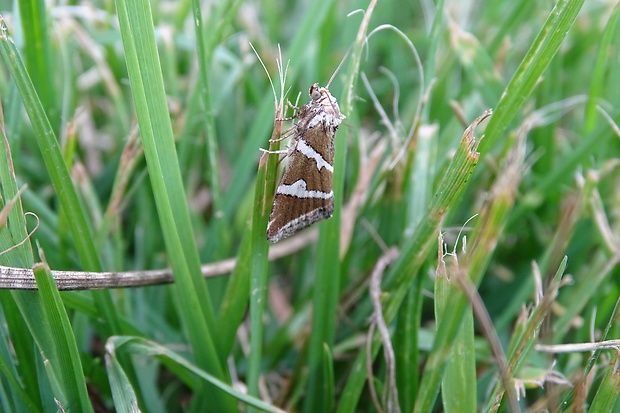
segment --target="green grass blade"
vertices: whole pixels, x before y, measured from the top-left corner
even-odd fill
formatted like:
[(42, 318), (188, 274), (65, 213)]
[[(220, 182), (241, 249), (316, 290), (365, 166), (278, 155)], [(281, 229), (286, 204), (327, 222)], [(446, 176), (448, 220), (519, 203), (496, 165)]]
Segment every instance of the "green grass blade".
[[(508, 372), (512, 377), (516, 377), (527, 359), (530, 352), (538, 340), (540, 327), (545, 319), (548, 315), (552, 305), (556, 300), (562, 277), (565, 271), (568, 259), (565, 255), (556, 272), (544, 294), (542, 301), (535, 307), (524, 324), (516, 329), (508, 346), (509, 350), (507, 355), (508, 365)], [(488, 398), (485, 412), (496, 411), (498, 405), (501, 401), (504, 393), (506, 390), (501, 382), (498, 381)]]
[(487, 153), (500, 139), (503, 133), (526, 100), (532, 93), (539, 79), (559, 49), (563, 41), (573, 24), (585, 0), (560, 0), (555, 5), (539, 33), (506, 89), (486, 130), (486, 137), (481, 143), (479, 148), (481, 153)]
[(47, 7), (44, 0), (18, 1), (21, 19), (23, 38), (23, 49), (26, 67), (47, 115), (54, 122), (53, 129), (58, 130), (58, 124), (56, 120), (60, 112), (56, 106), (56, 98), (55, 83), (52, 77), (54, 70), (52, 59)]
[(93, 410), (88, 394), (81, 361), (73, 331), (59, 293), (53, 280), (49, 267), (45, 263), (35, 265), (34, 273), (41, 296), (41, 301), (48, 332), (46, 339), (41, 348), (46, 361), (46, 369), (51, 370), (50, 379), (53, 388), (58, 389), (61, 393), (55, 395), (59, 405), (65, 409), (75, 409), (82, 412), (92, 412)]
[[(105, 355), (106, 365), (114, 402), (115, 410), (121, 413), (135, 413), (138, 409), (138, 404), (136, 395), (130, 382), (122, 367), (121, 363), (116, 356), (115, 351), (116, 349), (112, 346), (107, 346)], [(120, 336), (115, 336), (113, 340), (115, 340)]]
[[(451, 343), (447, 362), (449, 366), (445, 371), (442, 381), (442, 401), (446, 413), (456, 412), (477, 411), (476, 397), (477, 393), (475, 359), (473, 313), (470, 305), (465, 310), (461, 325), (455, 338)], [(435, 285), (435, 307), (437, 324), (443, 323), (446, 308), (452, 305), (450, 292), (456, 293), (457, 288), (455, 282), (460, 275), (456, 256), (447, 255), (446, 257), (442, 257), (436, 274)], [(439, 246), (443, 253), (443, 245)], [(448, 261), (446, 266), (444, 258)]]
[(477, 163), (479, 154), (476, 150), (478, 144), (473, 134), (476, 126), (485, 119), (490, 116), (492, 112), (486, 112), (475, 120), (465, 132), (458, 148), (436, 191), (426, 216), (412, 238), (404, 246), (398, 259), (391, 269), (388, 275), (389, 288), (396, 289), (388, 305), (388, 313), (393, 317), (403, 300), (410, 284), (423, 262), (421, 255), (425, 254), (434, 243), (434, 236), (444, 215), (448, 210), (450, 206), (455, 205)]
[[(334, 392), (326, 392), (324, 387), (325, 383), (329, 383), (328, 378), (323, 376), (324, 370), (323, 366), (326, 361), (323, 357), (326, 353), (324, 345), (331, 349), (334, 340), (338, 299), (340, 286), (340, 235), (341, 213), (343, 206), (347, 152), (347, 138), (352, 141), (350, 129), (347, 135), (340, 133), (335, 136), (335, 151), (333, 184), (334, 200), (334, 212), (332, 217), (321, 224), (318, 244), (316, 277), (313, 292), (313, 304), (312, 333), (309, 344), (309, 364), (308, 393), (304, 403), (304, 412), (328, 411), (332, 409), (333, 400), (327, 398)], [(369, 21), (377, 1), (371, 1), (365, 13), (357, 33), (356, 41), (352, 46), (349, 69), (345, 83), (346, 96), (342, 105), (343, 115), (352, 117), (353, 97), (352, 93), (358, 76), (364, 43), (368, 30)]]
[(620, 4), (616, 4), (607, 24), (599, 48), (590, 85), (590, 90), (588, 96), (588, 101), (586, 105), (586, 116), (584, 124), (584, 132), (589, 133), (593, 131), (597, 119), (596, 106), (600, 104), (599, 100), (602, 96), (608, 80), (605, 77), (606, 71), (610, 62), (608, 54), (613, 41), (617, 39), (618, 24), (620, 12)]
[[(30, 301), (28, 292), (14, 292), (2, 291), (0, 298), (2, 304), (3, 318), (7, 326), (7, 337), (3, 342), (12, 344), (15, 360), (11, 357), (9, 352), (3, 352), (4, 365), (3, 371), (13, 367), (13, 372), (6, 371), (7, 380), (19, 377), (22, 384), (11, 386), (12, 400), (17, 411), (32, 411), (39, 411), (40, 407), (33, 405), (37, 389), (44, 386), (39, 384), (35, 374), (37, 361), (32, 356), (34, 342), (28, 331), (25, 321), (17, 306), (17, 302), (22, 303), (22, 310), (25, 302)], [(0, 179), (2, 192), (3, 208), (11, 208), (7, 217), (9, 223), (0, 229), (0, 249), (5, 250), (16, 245), (27, 238), (26, 219), (18, 189), (10, 146), (5, 131), (4, 118), (0, 108), (0, 128), (2, 132), (2, 143), (0, 143)], [(26, 242), (21, 246), (0, 256), (0, 264), (21, 267), (32, 267), (33, 257), (30, 243)], [(44, 325), (39, 316), (40, 312), (37, 307), (28, 319), (42, 329)], [(6, 201), (16, 200), (11, 207)], [(16, 367), (19, 366), (19, 375)]]
[[(388, 272), (385, 290), (390, 292), (385, 308), (384, 318), (389, 325), (393, 320), (407, 294), (412, 282), (425, 261), (431, 246), (435, 244), (437, 232), (441, 224), (442, 219), (451, 206), (455, 205), (468, 179), (474, 171), (479, 155), (476, 151), (477, 142), (473, 135), (475, 126), (490, 116), (490, 112), (486, 112), (473, 122), (463, 135), (460, 145), (441, 181), (434, 196), (432, 204), (416, 232), (401, 250), (399, 257)], [(366, 355), (365, 350), (360, 352), (353, 365), (353, 370), (355, 374), (350, 377), (343, 392), (343, 397), (338, 406), (338, 413), (354, 412), (364, 383), (366, 379), (365, 372)], [(374, 339), (372, 357), (374, 357), (379, 349), (378, 340)]]
[[(0, 144), (0, 177), (2, 197), (5, 201), (3, 207), (6, 208), (11, 208), (7, 217), (10, 227), (5, 225), (0, 231), (6, 231), (0, 239), (0, 249), (5, 250), (16, 245), (27, 238), (26, 221), (19, 191), (16, 180), (14, 167), (9, 143), (5, 134), (5, 129), (2, 108), (0, 104), (0, 128), (2, 135), (2, 141)], [(0, 262), (13, 263), (23, 267), (32, 266), (32, 250), (29, 242), (27, 242), (22, 245), (9, 252), (2, 258)], [(15, 200), (12, 206), (7, 205), (11, 200)]]
[(418, 277), (413, 283), (397, 316), (393, 342), (396, 365), (396, 384), (398, 389), (399, 403), (401, 411), (408, 412), (412, 411), (418, 389), (419, 380), (419, 376), (417, 368), (420, 357), (419, 353), (420, 349), (418, 337), (420, 326), (422, 308), (421, 283), (421, 277)]
[[(10, 337), (8, 334), (8, 329), (0, 329), (0, 376), (2, 380), (0, 392), (0, 407), (4, 411), (29, 412), (42, 412), (41, 408), (35, 402), (36, 393), (32, 392), (27, 392), (20, 382), (22, 378), (20, 374), (22, 371), (21, 364), (15, 363), (14, 358), (12, 354), (13, 350), (9, 348)], [(0, 314), (0, 319), (4, 324), (8, 321)], [(17, 367), (21, 367), (18, 373)]]
[[(278, 65), (280, 85), (280, 99), (275, 103), (273, 130), (269, 144), (270, 154), (264, 153), (260, 158), (255, 188), (252, 221), (250, 253), (248, 261), (239, 261), (241, 267), (249, 261), (251, 267), (250, 290), (250, 322), (251, 348), (248, 369), (248, 389), (250, 395), (258, 395), (263, 353), (264, 323), (269, 277), (267, 270), (268, 262), (268, 246), (266, 234), (270, 209), (270, 202), (274, 199), (278, 161), (279, 157), (276, 152), (280, 149), (280, 140), (282, 133), (282, 121), (277, 119), (283, 119), (284, 91), (286, 75), (283, 71), (282, 62)], [(240, 302), (238, 302), (236, 312), (240, 310)], [(249, 411), (254, 411), (250, 407)]]
[(605, 374), (588, 410), (589, 412), (596, 413), (602, 413), (614, 411), (614, 407), (618, 404), (620, 384), (620, 359), (617, 351), (607, 367)]
[(108, 356), (113, 358), (115, 353), (119, 351), (124, 351), (136, 356), (166, 358), (208, 382), (220, 390), (232, 396), (239, 401), (260, 410), (270, 412), (281, 413), (281, 410), (252, 396), (246, 394), (233, 388), (232, 386), (220, 380), (213, 375), (199, 368), (198, 366), (174, 352), (160, 345), (142, 338), (118, 336), (111, 338), (107, 344)]
[(0, 52), (8, 68), (19, 91), (36, 134), (37, 141), (39, 146), (49, 174), (64, 213), (71, 218), (68, 223), (75, 241), (75, 245), (85, 268), (97, 271), (101, 270), (97, 254), (92, 241), (92, 235), (84, 212), (81, 207), (68, 170), (54, 132), (50, 124), (18, 51), (15, 47), (12, 39), (8, 37), (8, 30), (3, 19), (0, 16)]
[[(219, 37), (225, 32), (221, 29), (227, 26), (231, 17), (239, 7), (241, 2), (237, 0), (220, 1), (212, 6), (209, 21), (205, 26), (203, 22), (200, 0), (192, 0), (197, 44), (198, 59), (200, 67), (199, 73), (200, 77), (199, 83), (205, 112), (206, 154), (208, 162), (205, 172), (213, 198), (214, 219), (213, 232), (220, 234), (225, 233), (224, 209), (222, 197), (220, 169), (218, 158), (219, 153), (211, 84), (214, 81), (210, 78), (212, 57), (215, 47), (219, 42)], [(211, 240), (211, 249), (215, 251), (223, 251), (228, 242), (224, 240)], [(218, 258), (222, 256), (221, 252), (213, 255)]]
[[(264, 330), (264, 320), (267, 296), (267, 291), (269, 279), (267, 269), (268, 244), (266, 238), (267, 221), (270, 210), (266, 200), (273, 198), (273, 194), (268, 197), (269, 189), (274, 187), (277, 162), (272, 162), (276, 156), (269, 156), (265, 154), (261, 160), (258, 171), (255, 192), (252, 231), (251, 275), (250, 284), (250, 322), (251, 346), (248, 369), (248, 390), (250, 395), (257, 396), (259, 392), (259, 380), (262, 369)], [(280, 136), (279, 129), (274, 135)]]
[[(198, 365), (221, 379), (226, 380), (225, 361), (219, 357), (214, 339), (214, 330), (217, 325), (209, 294), (200, 272), (200, 263), (188, 210), (166, 102), (166, 98), (153, 30), (152, 16), (149, 1), (130, 1), (118, 0), (117, 6), (130, 81), (152, 186), (168, 254), (175, 276), (175, 291), (178, 295), (180, 314)], [(199, 396), (198, 406), (209, 393), (214, 407), (222, 411), (232, 409), (232, 400), (218, 391), (209, 392), (205, 389)]]
[[(34, 130), (38, 146), (44, 160), (46, 168), (55, 190), (63, 215), (72, 219), (66, 220), (73, 237), (74, 245), (84, 269), (101, 271), (101, 266), (97, 252), (95, 248), (91, 229), (72, 182), (71, 177), (54, 132), (29, 76), (2, 17), (0, 15), (0, 52), (10, 72), (20, 94)], [(94, 294), (100, 314), (104, 317), (108, 324), (104, 326), (104, 334), (110, 334), (114, 331), (119, 332), (119, 327), (115, 309), (108, 291), (99, 291)], [(17, 294), (13, 297), (19, 301), (20, 309), (31, 325), (39, 323), (37, 319), (39, 311), (35, 308), (37, 304), (26, 303), (26, 297), (21, 294)], [(40, 345), (41, 335), (37, 340)], [(32, 330), (34, 337), (38, 335)]]
[[(322, 358), (323, 362), (323, 370), (322, 375), (325, 379), (322, 385), (325, 396), (325, 400), (332, 402), (335, 391), (334, 362), (330, 347), (326, 343), (324, 346), (324, 353)], [(333, 404), (328, 405), (329, 411), (333, 411)]]
[(459, 27), (453, 24), (450, 31), (452, 46), (468, 76), (473, 80), (471, 86), (482, 95), (484, 105), (488, 107), (498, 102), (502, 92), (503, 83), (501, 78), (494, 66), (492, 58), (478, 40), (473, 34), (465, 32)]
[(247, 232), (242, 240), (235, 268), (230, 277), (225, 294), (220, 307), (219, 316), (221, 336), (220, 340), (222, 350), (224, 354), (229, 354), (233, 346), (237, 332), (237, 327), (242, 323), (247, 307), (250, 291), (252, 260), (252, 232)]
[[(506, 164), (498, 176), (491, 189), (489, 198), (481, 210), (480, 217), (470, 237), (475, 240), (464, 260), (461, 264), (462, 270), (476, 287), (480, 284), (486, 268), (497, 245), (498, 234), (502, 232), (514, 202), (523, 169), (523, 149), (520, 144), (513, 147), (507, 158)], [(425, 412), (432, 408), (439, 391), (440, 382), (446, 363), (446, 357), (454, 339), (457, 335), (468, 304), (466, 297), (458, 291), (451, 291), (447, 300), (451, 305), (445, 308), (442, 321), (438, 326), (433, 348), (429, 356), (422, 379), (415, 412)]]

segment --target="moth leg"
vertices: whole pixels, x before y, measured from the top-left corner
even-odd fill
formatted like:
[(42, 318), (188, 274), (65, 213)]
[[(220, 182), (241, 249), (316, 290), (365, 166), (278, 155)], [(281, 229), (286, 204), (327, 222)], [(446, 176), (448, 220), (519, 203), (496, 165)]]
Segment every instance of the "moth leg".
[(286, 121), (296, 119), (299, 117), (299, 113), (298, 113), (301, 108), (294, 105), (289, 101), (287, 101), (287, 106), (297, 111), (294, 115), (289, 117), (283, 118), (278, 118), (275, 120), (280, 121)]
[(281, 150), (271, 151), (266, 149), (260, 148), (259, 149), (260, 151), (264, 153), (273, 154), (286, 154), (290, 151), (286, 150)]
[(297, 127), (293, 126), (291, 127), (281, 134), (280, 138), (274, 139), (270, 139), (269, 142), (278, 142), (283, 140), (289, 137), (295, 133), (296, 132), (296, 128)]
[(274, 120), (279, 121), (287, 121), (292, 120), (297, 118), (297, 115), (292, 115), (294, 116), (283, 118), (277, 118)]
[(287, 134), (288, 131), (287, 131), (281, 135), (280, 138), (275, 139), (271, 139), (268, 141), (272, 143), (275, 142), (279, 142), (288, 138), (291, 134)]
[[(294, 105), (289, 101), (287, 99), (287, 105), (291, 108), (297, 111), (298, 111), (302, 108), (300, 107), (298, 107)], [(298, 114), (294, 115), (297, 116), (297, 115)]]
[(264, 153), (271, 154), (286, 155), (281, 157), (278, 160), (278, 165), (289, 155), (289, 151), (288, 150), (284, 150), (272, 151), (261, 148), (258, 149)]

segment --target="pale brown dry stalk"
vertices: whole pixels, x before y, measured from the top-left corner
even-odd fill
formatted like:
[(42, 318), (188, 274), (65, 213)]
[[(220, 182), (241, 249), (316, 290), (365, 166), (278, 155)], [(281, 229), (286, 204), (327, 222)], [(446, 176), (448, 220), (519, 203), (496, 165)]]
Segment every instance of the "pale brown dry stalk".
[[(400, 413), (400, 409), (398, 399), (398, 392), (396, 384), (396, 365), (395, 356), (388, 327), (383, 314), (383, 307), (381, 301), (381, 283), (386, 267), (396, 260), (399, 254), (398, 248), (392, 247), (381, 256), (373, 269), (370, 281), (369, 290), (370, 299), (373, 306), (373, 319), (371, 327), (368, 334), (367, 348), (368, 352), (372, 346), (374, 331), (374, 325), (378, 329), (382, 342), (386, 366), (386, 382), (384, 388), (384, 404), (387, 408), (388, 413)], [(383, 411), (377, 398), (373, 383), (373, 376), (371, 366), (368, 372), (368, 379), (373, 401), (378, 411)], [(372, 360), (372, 357), (367, 357), (367, 360)]]
[[(63, 291), (74, 290), (88, 290), (114, 288), (139, 287), (162, 284), (173, 283), (174, 279), (171, 269), (122, 272), (94, 272), (72, 271), (51, 271), (59, 290)], [(32, 269), (19, 268), (0, 266), (0, 289), (29, 290), (36, 290), (37, 288)], [(316, 230), (309, 230), (298, 234), (270, 248), (268, 259), (273, 260), (289, 255), (316, 241), (318, 234)], [(201, 265), (201, 271), (204, 277), (208, 278), (223, 275), (231, 272), (236, 264), (236, 258), (230, 258), (222, 261)]]

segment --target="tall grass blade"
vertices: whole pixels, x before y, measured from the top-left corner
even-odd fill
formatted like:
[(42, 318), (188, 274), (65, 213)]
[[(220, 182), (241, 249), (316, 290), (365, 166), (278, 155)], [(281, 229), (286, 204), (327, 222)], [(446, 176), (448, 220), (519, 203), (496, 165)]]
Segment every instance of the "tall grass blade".
[[(131, 86), (149, 173), (168, 254), (175, 276), (175, 292), (178, 297), (180, 314), (198, 365), (223, 380), (227, 380), (225, 362), (218, 353), (214, 338), (217, 325), (210, 297), (200, 271), (200, 262), (195, 242), (173, 136), (153, 29), (153, 23), (149, 1), (130, 1), (120, 0), (116, 2), (119, 15), (121, 31)], [(221, 411), (231, 409), (234, 401), (215, 389), (208, 390), (207, 385), (194, 402), (199, 406), (206, 402), (207, 393), (212, 407)]]

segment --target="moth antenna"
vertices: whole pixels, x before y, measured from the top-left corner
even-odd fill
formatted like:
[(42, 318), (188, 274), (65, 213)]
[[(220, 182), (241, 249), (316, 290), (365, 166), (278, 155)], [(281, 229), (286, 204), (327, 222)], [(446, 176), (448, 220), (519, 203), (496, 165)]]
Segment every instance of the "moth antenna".
[(339, 71), (346, 60), (351, 50), (351, 48), (350, 46), (344, 56), (339, 65), (334, 72), (330, 78), (325, 88), (329, 89), (329, 86)]

